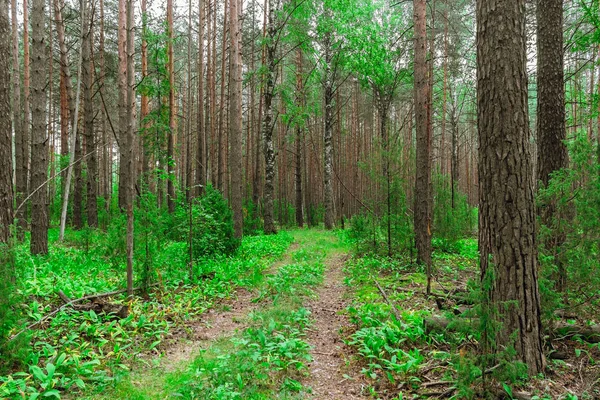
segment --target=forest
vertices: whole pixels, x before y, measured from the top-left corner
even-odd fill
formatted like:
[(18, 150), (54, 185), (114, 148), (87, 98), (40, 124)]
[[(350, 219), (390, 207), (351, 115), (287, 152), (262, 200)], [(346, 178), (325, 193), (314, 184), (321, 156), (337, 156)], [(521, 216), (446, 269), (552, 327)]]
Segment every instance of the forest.
[(363, 399), (600, 399), (600, 0), (0, 0), (0, 399)]

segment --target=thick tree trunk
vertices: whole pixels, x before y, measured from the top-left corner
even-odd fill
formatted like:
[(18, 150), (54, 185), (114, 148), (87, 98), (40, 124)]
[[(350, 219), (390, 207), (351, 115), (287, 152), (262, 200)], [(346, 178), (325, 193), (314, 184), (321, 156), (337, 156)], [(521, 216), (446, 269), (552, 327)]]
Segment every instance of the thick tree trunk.
[(91, 23), (91, 12), (90, 15), (83, 16), (84, 32), (82, 44), (82, 70), (84, 125), (84, 133), (86, 140), (86, 154), (90, 154), (86, 157), (87, 164), (87, 218), (88, 226), (94, 228), (98, 226), (98, 213), (97, 206), (98, 184), (98, 172), (96, 146), (94, 131), (93, 88), (94, 79), (93, 72), (93, 63), (91, 57), (91, 50), (93, 39), (93, 27)]
[[(149, 97), (145, 94), (142, 94), (140, 108), (140, 120), (144, 134), (140, 136), (141, 145), (140, 149), (142, 161), (142, 175), (141, 179), (147, 185), (149, 184), (150, 152), (146, 147), (146, 138), (149, 133), (150, 125), (145, 121), (150, 111)], [(148, 47), (146, 38), (148, 31), (147, 0), (142, 0), (141, 3), (142, 23), (141, 52), (141, 69), (142, 79), (150, 79), (148, 76)]]
[(272, 103), (275, 86), (275, 46), (276, 30), (274, 0), (269, 0), (267, 36), (269, 41), (265, 44), (266, 78), (264, 93), (264, 114), (262, 131), (263, 131), (265, 166), (265, 180), (263, 204), (264, 230), (265, 234), (273, 234), (277, 232), (274, 219), (274, 188), (275, 166), (275, 156), (273, 140), (273, 127), (274, 129)]
[[(12, 160), (11, 119), (7, 116), (11, 115), (11, 78), (10, 80), (11, 39), (8, 9), (9, 0), (0, 0), (0, 115), (4, 116), (0, 121), (0, 243), (8, 243), (11, 232), (11, 226), (13, 223), (13, 197)], [(16, 30), (18, 26), (14, 25), (12, 29)]]
[(544, 363), (541, 334), (540, 303), (537, 278), (536, 221), (534, 201), (532, 167), (529, 153), (526, 54), (525, 0), (480, 0), (477, 5), (477, 45), (479, 161), (479, 243), (482, 283), (487, 292), (487, 301), (500, 326), (495, 332), (486, 331), (486, 342), (494, 352), (513, 347), (519, 358), (528, 365), (530, 375), (543, 371)]
[(431, 131), (428, 126), (429, 100), (427, 76), (426, 9), (426, 0), (414, 0), (415, 51), (414, 70), (414, 77), (415, 85), (414, 90), (416, 135), (417, 139), (415, 197), (414, 219), (415, 241), (417, 252), (417, 262), (426, 266), (428, 281), (426, 293), (430, 293), (431, 271), (431, 254), (432, 250), (431, 243), (431, 220), (432, 216), (431, 207), (431, 163)]
[(323, 46), (324, 52), (325, 71), (324, 82), (324, 137), (324, 167), (323, 182), (325, 214), (324, 219), (325, 229), (333, 229), (335, 216), (334, 215), (333, 192), (332, 176), (333, 172), (333, 151), (332, 142), (333, 120), (333, 79), (331, 67), (332, 57), (331, 50), (331, 33), (328, 31), (325, 35)]
[(242, 181), (243, 175), (242, 160), (242, 86), (241, 33), (239, 19), (239, 15), (241, 11), (238, 7), (238, 0), (230, 0), (230, 37), (231, 41), (230, 46), (230, 110), (229, 114), (230, 120), (229, 124), (230, 138), (229, 162), (231, 174), (231, 204), (234, 216), (234, 228), (236, 237), (241, 238), (243, 234), (243, 185)]
[(226, 145), (225, 134), (223, 127), (224, 119), (223, 115), (225, 111), (225, 101), (226, 73), (226, 39), (226, 33), (228, 29), (229, 21), (227, 17), (228, 11), (228, 0), (224, 0), (224, 8), (222, 28), (221, 57), (221, 76), (220, 89), (219, 106), (218, 119), (217, 160), (217, 187), (225, 197), (226, 196), (225, 183), (225, 173), (226, 167), (225, 162), (226, 158), (224, 153)]
[[(542, 187), (546, 187), (550, 179), (550, 174), (567, 166), (567, 151), (564, 142), (566, 138), (564, 76), (563, 45), (563, 0), (542, 1), (538, 0), (537, 5), (537, 83), (538, 87), (537, 106), (537, 178)], [(555, 204), (547, 204), (538, 210), (542, 225), (551, 225), (555, 215), (556, 208)], [(556, 289), (561, 292), (565, 290), (567, 279), (567, 275), (564, 263), (557, 257), (555, 261), (558, 266)], [(554, 232), (547, 240), (545, 244), (548, 249), (554, 249), (558, 252), (564, 240), (564, 235)]]
[(48, 254), (48, 207), (47, 190), (43, 188), (47, 179), (48, 161), (48, 141), (46, 125), (46, 89), (47, 85), (45, 41), (46, 16), (45, 11), (45, 0), (33, 0), (31, 20), (32, 32), (32, 55), (31, 59), (32, 77), (31, 85), (32, 93), (32, 164), (31, 187), (32, 191), (40, 187), (32, 197), (32, 221), (30, 250), (32, 254)]

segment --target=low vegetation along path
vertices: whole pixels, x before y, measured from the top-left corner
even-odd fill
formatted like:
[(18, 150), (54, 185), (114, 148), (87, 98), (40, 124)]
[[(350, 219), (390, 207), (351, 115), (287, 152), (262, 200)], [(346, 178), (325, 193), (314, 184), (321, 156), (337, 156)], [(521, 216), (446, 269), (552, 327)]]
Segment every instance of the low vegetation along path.
[(280, 398), (285, 399), (359, 399), (361, 391), (360, 376), (351, 366), (348, 350), (342, 338), (342, 330), (348, 323), (344, 314), (346, 289), (343, 282), (343, 265), (348, 256), (348, 248), (331, 232), (308, 230), (291, 231), (294, 241), (283, 258), (264, 271), (264, 277), (252, 287), (238, 289), (233, 297), (203, 315), (202, 319), (189, 325), (187, 334), (163, 349), (161, 355), (144, 360), (144, 366), (134, 366), (130, 376), (122, 381), (117, 387), (93, 398), (120, 398), (143, 399), (147, 398), (260, 399)]

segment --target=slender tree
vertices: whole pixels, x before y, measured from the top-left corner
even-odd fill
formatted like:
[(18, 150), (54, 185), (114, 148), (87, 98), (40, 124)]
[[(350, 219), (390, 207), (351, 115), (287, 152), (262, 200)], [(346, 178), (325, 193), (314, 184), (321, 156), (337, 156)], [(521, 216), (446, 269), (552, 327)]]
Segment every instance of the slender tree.
[(426, 20), (426, 0), (414, 0), (414, 18), (415, 40), (414, 61), (414, 87), (415, 121), (417, 142), (416, 161), (416, 174), (414, 220), (415, 240), (417, 251), (417, 262), (425, 265), (427, 272), (427, 293), (430, 293), (431, 287), (432, 262), (431, 257), (432, 249), (431, 240), (432, 198), (431, 187), (431, 131), (428, 124), (429, 103), (428, 87)]
[[(22, 202), (26, 180), (23, 169), (24, 163), (25, 150), (23, 140), (23, 127), (22, 120), (20, 72), (19, 59), (19, 38), (17, 13), (17, 4), (16, 0), (11, 0), (11, 7), (12, 33), (12, 79), (13, 83), (12, 102), (12, 108), (13, 126), (15, 141), (15, 161), (16, 199), (17, 206)], [(24, 210), (18, 217), (21, 223), (25, 222), (24, 217)], [(22, 237), (23, 229), (24, 225), (21, 225), (19, 237)]]
[(88, 12), (83, 18), (83, 31), (84, 35), (82, 38), (82, 70), (83, 98), (84, 135), (86, 139), (87, 191), (87, 221), (89, 227), (98, 227), (98, 222), (97, 198), (98, 192), (98, 170), (96, 149), (97, 149), (94, 131), (93, 88), (94, 81), (92, 57), (91, 58), (93, 31), (91, 12)]
[(477, 93), (479, 145), (479, 244), (481, 273), (487, 300), (500, 324), (497, 332), (484, 332), (493, 352), (513, 347), (520, 360), (527, 364), (531, 375), (543, 371), (544, 363), (538, 282), (533, 175), (528, 142), (528, 116), (526, 55), (525, 0), (480, 0), (477, 5)]
[(45, 0), (33, 0), (31, 17), (32, 35), (32, 51), (31, 60), (32, 78), (31, 82), (32, 96), (32, 163), (31, 190), (35, 192), (32, 197), (32, 215), (31, 242), (30, 246), (32, 254), (48, 254), (48, 227), (49, 221), (47, 191), (43, 186), (46, 185), (48, 169), (48, 141), (46, 125), (46, 90), (47, 84), (45, 40), (46, 27)]
[(333, 229), (335, 221), (332, 177), (333, 173), (333, 152), (332, 137), (334, 118), (333, 112), (334, 102), (334, 94), (332, 64), (333, 59), (332, 48), (331, 14), (330, 10), (325, 10), (325, 17), (328, 23), (324, 35), (323, 45), (325, 69), (324, 74), (324, 86), (323, 90), (324, 100), (324, 111), (325, 109), (323, 139), (324, 147), (324, 172), (323, 176), (324, 184), (324, 196), (325, 214), (324, 221), (325, 229)]
[(231, 204), (234, 216), (234, 224), (235, 236), (239, 238), (243, 236), (243, 202), (242, 135), (242, 63), (241, 54), (242, 50), (241, 45), (242, 40), (239, 19), (240, 10), (238, 0), (230, 0), (230, 82), (230, 95), (229, 130), (230, 141), (229, 162), (231, 175)]
[[(13, 205), (12, 152), (11, 129), (11, 118), (0, 118), (0, 243), (8, 243), (10, 236), (10, 228), (13, 222)], [(8, 7), (9, 3), (8, 0), (0, 0), (0, 115), (6, 116), (11, 115), (11, 79), (10, 81), (11, 40)], [(17, 29), (15, 24), (12, 29)]]
[(175, 211), (175, 190), (174, 181), (175, 177), (174, 166), (175, 161), (174, 156), (174, 137), (176, 129), (176, 115), (175, 92), (175, 73), (173, 43), (174, 41), (173, 18), (173, 0), (167, 0), (167, 17), (168, 53), (169, 98), (169, 129), (167, 141), (167, 203), (169, 214)]
[(264, 144), (265, 170), (265, 182), (263, 198), (263, 207), (264, 229), (265, 234), (273, 234), (277, 231), (275, 226), (274, 215), (274, 189), (275, 167), (275, 156), (273, 138), (273, 131), (274, 127), (272, 103), (274, 95), (275, 85), (275, 69), (276, 65), (275, 61), (277, 25), (275, 19), (275, 0), (268, 0), (268, 5), (267, 16), (268, 20), (266, 29), (267, 35), (267, 39), (264, 44), (265, 48), (265, 86), (263, 90), (263, 97), (264, 111), (262, 133)]
[(198, 42), (198, 64), (197, 83), (198, 87), (197, 112), (197, 141), (195, 162), (196, 166), (195, 183), (197, 187), (196, 192), (198, 196), (203, 193), (203, 189), (206, 184), (206, 162), (205, 158), (206, 138), (204, 115), (204, 109), (205, 105), (204, 98), (204, 35), (205, 13), (206, 0), (199, 0)]
[(30, 143), (31, 122), (30, 99), (30, 55), (29, 32), (29, 17), (28, 0), (23, 0), (23, 106), (23, 122), (20, 134), (16, 136), (15, 140), (16, 152), (15, 156), (16, 166), (16, 192), (17, 208), (16, 217), (18, 220), (18, 237), (22, 240), (24, 231), (27, 229), (27, 206), (21, 202), (28, 196), (30, 155), (31, 150)]

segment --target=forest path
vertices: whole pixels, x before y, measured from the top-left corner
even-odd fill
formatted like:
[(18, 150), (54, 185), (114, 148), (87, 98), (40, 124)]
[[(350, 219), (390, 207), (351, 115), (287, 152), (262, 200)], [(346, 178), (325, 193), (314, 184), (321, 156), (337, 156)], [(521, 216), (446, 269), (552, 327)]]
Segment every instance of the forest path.
[[(362, 376), (350, 359), (352, 352), (344, 342), (342, 329), (350, 324), (345, 313), (348, 289), (344, 284), (343, 266), (349, 255), (350, 249), (332, 232), (300, 229), (291, 231), (294, 240), (282, 258), (265, 270), (262, 283), (252, 288), (238, 288), (232, 298), (219, 304), (202, 315), (200, 319), (187, 324), (186, 333), (180, 332), (162, 348), (163, 354), (158, 357), (145, 357), (146, 362), (134, 365), (128, 377), (120, 382), (115, 389), (93, 398), (160, 399), (182, 396), (179, 392), (183, 387), (177, 382), (194, 368), (200, 354), (219, 354), (225, 357), (234, 348), (230, 345), (233, 338), (240, 337), (245, 330), (257, 323), (252, 316), (257, 314), (270, 315), (284, 314), (298, 307), (304, 307), (310, 311), (310, 323), (303, 340), (308, 343), (312, 360), (306, 363), (308, 374), (299, 378), (304, 389), (290, 398), (290, 393), (281, 393), (274, 386), (269, 394), (264, 393), (260, 399), (297, 398), (327, 400), (360, 399), (364, 389)], [(306, 286), (291, 266), (306, 263), (322, 264), (322, 282), (318, 279), (315, 286)], [(291, 283), (296, 279), (297, 290), (284, 285), (278, 290), (281, 279)], [(281, 306), (274, 300), (280, 297), (284, 299)], [(288, 309), (290, 301), (297, 305)]]
[[(253, 302), (259, 293), (260, 287), (245, 288), (240, 287), (235, 290), (235, 295), (203, 314), (201, 319), (188, 324), (189, 331), (187, 338), (179, 338), (165, 350), (165, 354), (160, 360), (160, 367), (166, 372), (171, 372), (187, 365), (200, 350), (208, 347), (216, 340), (231, 338), (239, 331), (245, 329), (248, 325), (248, 316), (259, 307), (259, 303)], [(295, 240), (281, 259), (273, 263), (264, 273), (265, 277), (276, 274), (280, 267), (291, 262), (291, 256), (300, 246)]]
[(344, 342), (341, 333), (342, 329), (350, 324), (346, 315), (342, 314), (346, 307), (347, 288), (344, 284), (343, 266), (348, 257), (347, 251), (331, 254), (326, 260), (326, 267), (323, 285), (316, 290), (317, 297), (308, 302), (307, 307), (311, 312), (313, 323), (309, 334), (308, 341), (313, 348), (311, 352), (313, 360), (310, 366), (310, 376), (306, 384), (312, 388), (313, 399), (329, 399), (333, 400), (356, 399), (362, 398), (361, 393), (363, 389), (362, 376), (353, 369), (349, 358), (352, 352)]

